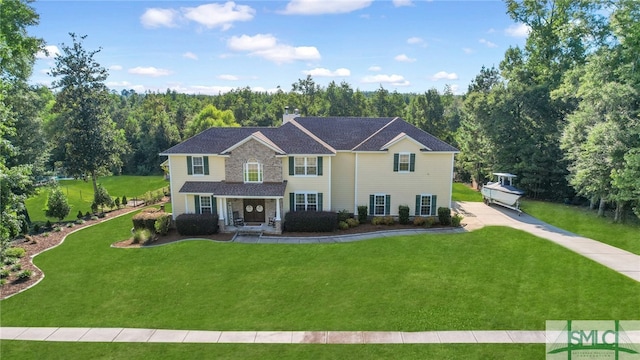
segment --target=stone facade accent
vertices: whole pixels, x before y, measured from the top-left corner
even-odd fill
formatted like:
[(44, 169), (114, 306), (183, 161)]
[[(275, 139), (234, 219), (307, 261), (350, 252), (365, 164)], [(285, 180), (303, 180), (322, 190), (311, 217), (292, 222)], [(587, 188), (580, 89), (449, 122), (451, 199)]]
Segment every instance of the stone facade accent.
[(228, 182), (244, 182), (244, 164), (251, 160), (256, 160), (263, 165), (263, 182), (283, 182), (283, 177), (282, 160), (275, 157), (275, 152), (259, 142), (253, 139), (250, 140), (234, 149), (226, 160), (225, 165), (225, 180)]

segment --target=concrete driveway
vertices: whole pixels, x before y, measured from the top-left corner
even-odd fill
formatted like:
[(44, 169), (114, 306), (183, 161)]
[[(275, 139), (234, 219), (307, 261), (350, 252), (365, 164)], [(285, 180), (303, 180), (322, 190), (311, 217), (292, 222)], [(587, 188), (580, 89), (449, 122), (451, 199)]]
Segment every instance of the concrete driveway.
[(469, 232), (487, 226), (506, 226), (521, 230), (551, 241), (633, 279), (640, 282), (640, 256), (595, 240), (583, 237), (551, 225), (524, 213), (519, 216), (516, 211), (495, 205), (488, 206), (481, 202), (455, 202), (451, 205), (454, 211), (464, 216), (462, 223)]

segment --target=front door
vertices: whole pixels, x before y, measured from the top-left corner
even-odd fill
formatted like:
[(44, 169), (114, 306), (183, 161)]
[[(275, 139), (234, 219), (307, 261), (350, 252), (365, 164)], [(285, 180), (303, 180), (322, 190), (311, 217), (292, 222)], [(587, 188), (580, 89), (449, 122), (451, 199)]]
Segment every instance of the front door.
[(265, 199), (244, 199), (244, 221), (247, 223), (265, 223)]

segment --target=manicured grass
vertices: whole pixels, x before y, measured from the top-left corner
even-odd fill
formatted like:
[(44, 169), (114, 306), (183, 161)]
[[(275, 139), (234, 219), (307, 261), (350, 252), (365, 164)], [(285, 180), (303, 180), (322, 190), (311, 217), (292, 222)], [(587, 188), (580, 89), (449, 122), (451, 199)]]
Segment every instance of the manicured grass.
[[(100, 177), (98, 182), (104, 186), (112, 197), (117, 197), (122, 198), (123, 194), (130, 200), (143, 194), (149, 191), (154, 191), (170, 185), (162, 176), (123, 176)], [(71, 207), (71, 211), (65, 220), (75, 220), (79, 209), (84, 213), (91, 211), (91, 204), (93, 201), (93, 186), (91, 181), (75, 180), (59, 180), (59, 185), (67, 197)], [(42, 187), (35, 196), (27, 199), (26, 204), (31, 220), (45, 222), (48, 220), (44, 212), (49, 191), (49, 187)], [(52, 222), (57, 221), (57, 219), (50, 218)]]
[(483, 199), (481, 193), (471, 188), (467, 185), (462, 183), (453, 183), (452, 200), (455, 201), (481, 202)]
[(49, 326), (116, 327), (228, 330), (377, 330), (396, 331), (498, 329), (543, 330), (546, 319), (637, 319), (640, 306), (640, 284), (611, 270), (549, 242), (520, 231), (499, 227), (491, 227), (465, 234), (434, 234), (375, 239), (355, 243), (298, 245), (219, 243), (208, 241), (191, 241), (145, 249), (116, 249), (108, 247), (112, 242), (127, 238), (131, 227), (131, 214), (73, 233), (62, 245), (35, 258), (35, 262), (47, 275), (35, 288), (1, 302), (2, 326)]
[(169, 359), (257, 359), (262, 360), (275, 359), (279, 360), (318, 359), (479, 359), (540, 359), (544, 357), (545, 345), (519, 344), (515, 345), (493, 344), (398, 345), (343, 345), (309, 344), (300, 345), (282, 344), (196, 344), (128, 343), (82, 343), (3, 341), (0, 344), (0, 358), (13, 360), (26, 359), (139, 359), (143, 360), (152, 359), (156, 360)]
[(611, 217), (606, 218), (598, 217), (596, 212), (585, 207), (581, 207), (561, 204), (529, 200), (525, 200), (522, 205), (523, 211), (550, 224), (575, 233), (631, 252), (640, 255), (640, 226), (636, 219), (629, 219), (628, 224), (619, 224), (613, 223)]

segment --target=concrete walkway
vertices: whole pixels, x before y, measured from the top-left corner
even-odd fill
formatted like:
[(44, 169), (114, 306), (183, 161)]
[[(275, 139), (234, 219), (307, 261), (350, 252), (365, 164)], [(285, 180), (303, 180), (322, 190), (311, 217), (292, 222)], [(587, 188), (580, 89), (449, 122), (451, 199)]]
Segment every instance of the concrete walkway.
[(124, 328), (67, 328), (45, 327), (1, 327), (0, 332), (1, 340), (79, 342), (134, 342), (157, 343), (253, 343), (268, 344), (272, 343), (293, 344), (443, 344), (466, 343), (505, 343), (509, 344), (524, 343), (545, 344), (545, 331), (438, 331), (416, 332), (346, 331), (215, 331), (167, 330)]
[(465, 217), (462, 222), (466, 224), (465, 229), (471, 231), (489, 225), (506, 226), (525, 231), (541, 238), (549, 240), (594, 261), (637, 281), (640, 282), (640, 256), (604, 243), (580, 236), (565, 230), (555, 227), (524, 213), (519, 216), (517, 212), (496, 205), (488, 206), (483, 203), (471, 202), (456, 202), (452, 209)]

